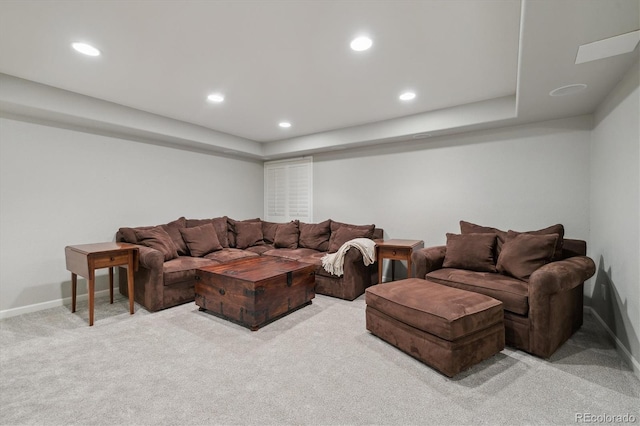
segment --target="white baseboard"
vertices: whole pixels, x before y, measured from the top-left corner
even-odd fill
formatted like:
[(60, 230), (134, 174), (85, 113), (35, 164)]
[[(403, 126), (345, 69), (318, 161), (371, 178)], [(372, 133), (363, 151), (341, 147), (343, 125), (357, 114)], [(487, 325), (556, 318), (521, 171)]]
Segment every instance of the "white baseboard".
[[(71, 304), (71, 297), (70, 297), (34, 304), (5, 310), (0, 310), (0, 319), (2, 319), (43, 310)], [(109, 294), (109, 289), (95, 291), (95, 297), (101, 297)], [(88, 300), (88, 294), (81, 294), (77, 296), (77, 301), (83, 301)]]
[(584, 312), (592, 315), (597, 321), (600, 325), (610, 336), (615, 342), (617, 351), (619, 354), (627, 363), (631, 368), (636, 376), (640, 379), (640, 363), (633, 356), (624, 345), (613, 332), (610, 328), (593, 308), (589, 306), (584, 306)]

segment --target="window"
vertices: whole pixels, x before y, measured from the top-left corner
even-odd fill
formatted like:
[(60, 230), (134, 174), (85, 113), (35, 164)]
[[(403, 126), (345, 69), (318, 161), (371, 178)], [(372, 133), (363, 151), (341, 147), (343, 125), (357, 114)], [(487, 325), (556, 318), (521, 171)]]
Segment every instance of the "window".
[(265, 183), (264, 191), (265, 197), (265, 220), (273, 222), (286, 222), (297, 219), (306, 222), (312, 222), (312, 157), (305, 157), (298, 159), (268, 162), (264, 163)]

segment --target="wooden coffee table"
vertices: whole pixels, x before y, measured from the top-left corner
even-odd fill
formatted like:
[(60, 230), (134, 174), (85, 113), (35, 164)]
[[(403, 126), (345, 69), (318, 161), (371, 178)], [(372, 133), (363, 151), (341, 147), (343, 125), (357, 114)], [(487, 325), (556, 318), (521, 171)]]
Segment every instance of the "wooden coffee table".
[(269, 256), (263, 256), (243, 259), (219, 265), (214, 265), (196, 269), (195, 302), (202, 311), (206, 311), (249, 328), (253, 331), (295, 310), (312, 303), (315, 293), (315, 265)]

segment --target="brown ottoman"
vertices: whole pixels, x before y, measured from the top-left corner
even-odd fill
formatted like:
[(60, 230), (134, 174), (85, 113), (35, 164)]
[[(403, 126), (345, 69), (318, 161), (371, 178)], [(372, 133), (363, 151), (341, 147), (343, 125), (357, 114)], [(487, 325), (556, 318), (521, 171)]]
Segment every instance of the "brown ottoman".
[(450, 377), (500, 352), (505, 346), (505, 337), (502, 302), (484, 295), (441, 285), (421, 279), (413, 278), (376, 285), (366, 289), (366, 327), (373, 334), (444, 374)]

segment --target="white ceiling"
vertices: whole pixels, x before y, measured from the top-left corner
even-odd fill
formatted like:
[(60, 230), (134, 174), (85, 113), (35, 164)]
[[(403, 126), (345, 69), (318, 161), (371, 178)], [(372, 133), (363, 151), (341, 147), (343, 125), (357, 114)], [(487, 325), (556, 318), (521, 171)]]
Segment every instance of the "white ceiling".
[[(138, 110), (172, 119), (176, 134), (167, 142), (204, 144), (266, 158), (410, 138), (415, 133), (444, 134), (482, 126), (501, 125), (591, 113), (638, 56), (638, 51), (578, 65), (574, 64), (578, 46), (640, 29), (640, 0), (567, 0), (347, 1), (48, 1), (0, 1), (0, 72), (6, 75), (0, 90), (0, 108), (11, 113), (27, 112), (24, 86), (11, 95), (12, 76), (128, 107), (120, 112)], [(110, 119), (91, 118), (90, 125), (128, 128), (131, 132), (172, 133), (120, 121), (114, 115)], [(549, 97), (549, 90), (572, 83), (587, 83), (587, 90), (569, 97)], [(69, 47), (73, 41), (85, 41), (102, 50), (102, 56), (95, 58), (81, 56)], [(373, 47), (365, 52), (353, 52), (348, 46), (352, 38), (365, 33), (373, 39)], [(206, 96), (214, 91), (226, 95), (223, 104), (207, 103)], [(413, 90), (418, 96), (411, 102), (401, 102), (397, 96), (404, 90)], [(289, 130), (277, 127), (282, 119), (293, 123)], [(221, 144), (219, 132), (236, 136)], [(83, 107), (65, 115), (83, 116)], [(60, 114), (53, 105), (49, 114)]]

